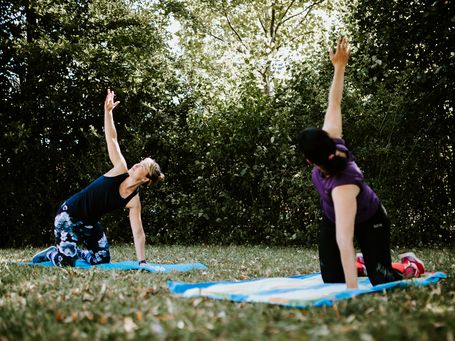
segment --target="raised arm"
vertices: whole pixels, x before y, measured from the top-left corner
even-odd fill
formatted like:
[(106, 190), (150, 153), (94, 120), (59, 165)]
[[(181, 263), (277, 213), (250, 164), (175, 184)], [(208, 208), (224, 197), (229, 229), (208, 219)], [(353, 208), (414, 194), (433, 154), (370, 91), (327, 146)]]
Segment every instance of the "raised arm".
[(331, 61), (334, 67), (334, 73), (332, 82), (329, 93), (328, 105), (324, 120), (323, 129), (333, 138), (341, 138), (342, 134), (341, 102), (343, 93), (345, 68), (349, 59), (350, 51), (350, 47), (347, 38), (344, 37), (338, 40), (335, 54), (330, 47), (329, 52)]
[(113, 110), (120, 102), (114, 102), (114, 92), (108, 89), (107, 94), (105, 101), (104, 108), (104, 123), (105, 135), (108, 151), (109, 157), (115, 169), (116, 168), (122, 168), (122, 172), (127, 170), (127, 165), (125, 160), (122, 154), (118, 143), (116, 130), (113, 118)]

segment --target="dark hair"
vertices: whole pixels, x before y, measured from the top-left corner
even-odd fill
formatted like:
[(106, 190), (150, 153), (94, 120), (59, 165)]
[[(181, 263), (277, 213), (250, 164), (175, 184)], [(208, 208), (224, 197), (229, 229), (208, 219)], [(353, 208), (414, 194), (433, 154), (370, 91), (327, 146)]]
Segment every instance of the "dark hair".
[(332, 176), (344, 170), (347, 164), (347, 159), (344, 157), (336, 155), (336, 146), (334, 140), (330, 138), (327, 132), (318, 128), (308, 128), (299, 132), (296, 138), (298, 150), (303, 153), (305, 158), (311, 162), (321, 167)]

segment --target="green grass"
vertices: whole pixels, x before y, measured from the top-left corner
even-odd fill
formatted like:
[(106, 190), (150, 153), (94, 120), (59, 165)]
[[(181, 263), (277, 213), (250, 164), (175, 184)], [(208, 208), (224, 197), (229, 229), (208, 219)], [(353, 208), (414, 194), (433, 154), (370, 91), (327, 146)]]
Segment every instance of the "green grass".
[[(207, 270), (197, 270), (186, 273), (154, 274), (148, 272), (84, 270), (80, 269), (28, 267), (9, 263), (13, 261), (28, 260), (38, 249), (0, 249), (0, 340), (80, 339), (139, 340), (253, 340), (269, 339), (284, 340), (442, 340), (453, 341), (455, 336), (455, 249), (417, 249), (417, 254), (425, 263), (428, 269), (446, 272), (449, 278), (429, 287), (412, 287), (371, 295), (365, 295), (337, 303), (334, 307), (298, 309), (261, 304), (253, 304), (204, 299), (185, 299), (170, 295), (166, 283), (168, 279), (193, 282), (200, 281), (233, 280), (269, 276), (284, 276), (318, 271), (317, 251), (313, 249), (292, 248), (192, 246), (150, 246), (147, 250), (148, 259), (158, 263), (201, 262), (209, 265)], [(112, 248), (113, 260), (134, 259), (133, 246), (117, 245)], [(394, 257), (405, 250), (393, 250)]]

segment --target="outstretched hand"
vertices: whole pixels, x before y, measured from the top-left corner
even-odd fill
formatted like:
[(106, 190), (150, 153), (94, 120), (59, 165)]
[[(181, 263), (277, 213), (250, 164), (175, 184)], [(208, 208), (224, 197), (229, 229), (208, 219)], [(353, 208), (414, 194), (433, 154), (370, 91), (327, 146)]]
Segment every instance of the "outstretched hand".
[(351, 49), (347, 38), (343, 37), (338, 39), (335, 54), (329, 46), (329, 54), (331, 61), (334, 66), (343, 66), (343, 67), (347, 65), (350, 54)]
[(120, 102), (121, 101), (114, 102), (114, 95), (115, 97), (114, 91), (111, 91), (108, 87), (107, 91), (107, 95), (106, 97), (104, 106), (105, 112), (112, 112), (112, 110), (116, 107), (117, 107)]

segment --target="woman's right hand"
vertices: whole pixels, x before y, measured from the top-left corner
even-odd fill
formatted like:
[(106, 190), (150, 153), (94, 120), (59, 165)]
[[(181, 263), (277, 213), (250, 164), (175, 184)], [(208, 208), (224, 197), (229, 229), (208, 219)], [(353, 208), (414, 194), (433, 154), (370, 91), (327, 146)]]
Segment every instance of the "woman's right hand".
[(114, 95), (115, 97), (114, 91), (111, 91), (108, 87), (107, 91), (107, 95), (105, 101), (104, 108), (105, 112), (112, 112), (112, 111), (120, 102), (121, 101), (114, 102)]
[(341, 66), (343, 67), (347, 65), (350, 54), (351, 49), (347, 38), (343, 36), (343, 38), (338, 39), (335, 53), (333, 52), (331, 48), (329, 48), (329, 54), (331, 61), (334, 66)]

